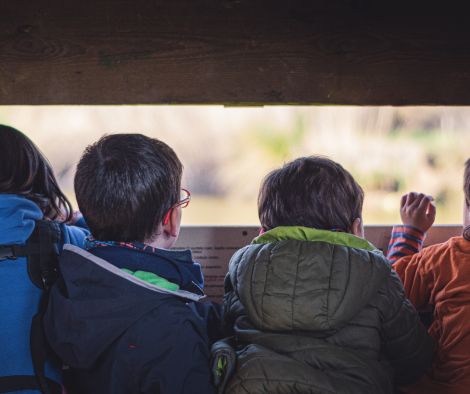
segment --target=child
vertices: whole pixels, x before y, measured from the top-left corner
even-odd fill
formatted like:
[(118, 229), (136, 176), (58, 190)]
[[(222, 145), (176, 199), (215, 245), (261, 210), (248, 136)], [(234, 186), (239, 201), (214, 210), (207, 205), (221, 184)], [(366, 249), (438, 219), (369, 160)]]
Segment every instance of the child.
[(209, 346), (218, 329), (217, 310), (198, 302), (204, 297), (201, 266), (193, 261), (190, 251), (170, 251), (179, 234), (182, 210), (190, 201), (190, 193), (181, 188), (182, 165), (173, 150), (161, 141), (137, 134), (107, 135), (87, 148), (78, 165), (75, 180), (75, 190), (78, 204), (90, 228), (93, 238), (88, 239), (85, 251), (67, 245), (61, 259), (62, 278), (52, 290), (45, 322), (46, 335), (56, 353), (70, 368), (69, 391), (88, 394), (109, 393), (212, 393), (209, 365)]
[(362, 211), (363, 191), (350, 174), (338, 164), (326, 158), (312, 156), (297, 159), (272, 172), (265, 178), (259, 194), (258, 207), (263, 234), (235, 254), (230, 261), (225, 300), (225, 322), (234, 328), (236, 342), (239, 346), (237, 368), (227, 387), (227, 393), (393, 393), (395, 383), (410, 383), (430, 367), (433, 350), (433, 344), (414, 309), (404, 296), (401, 283), (383, 255), (363, 238)]
[[(88, 233), (86, 229), (65, 225), (64, 221), (75, 221), (70, 203), (59, 187), (53, 172), (48, 162), (31, 140), (17, 130), (0, 124), (0, 288), (2, 292), (0, 299), (0, 392), (39, 393), (40, 388), (37, 373), (44, 365), (33, 364), (30, 342), (32, 335), (32, 319), (39, 311), (39, 305), (43, 292), (41, 283), (34, 282), (37, 276), (33, 274), (36, 261), (18, 252), (27, 245), (30, 239), (42, 226), (49, 227), (57, 220), (57, 244), (50, 244), (39, 241), (40, 248), (60, 251), (64, 243), (82, 246)], [(56, 392), (61, 390), (59, 368), (54, 368), (51, 363), (46, 363), (45, 372), (42, 376), (46, 380), (50, 390)], [(50, 235), (41, 230), (40, 236)], [(46, 350), (44, 345), (38, 351)], [(52, 262), (48, 259), (42, 263)]]
[(464, 187), (465, 201), (463, 214), (464, 230), (462, 236), (452, 238), (444, 243), (430, 246), (421, 250), (425, 234), (434, 222), (435, 210), (431, 197), (416, 193), (410, 193), (402, 197), (400, 210), (403, 226), (394, 227), (388, 253), (389, 259), (394, 262), (393, 266), (403, 282), (406, 294), (417, 309), (433, 309), (433, 320), (429, 328), (429, 334), (438, 342), (438, 347), (431, 371), (406, 392), (412, 393), (438, 393), (467, 394), (470, 389), (470, 228), (470, 160), (465, 164)]

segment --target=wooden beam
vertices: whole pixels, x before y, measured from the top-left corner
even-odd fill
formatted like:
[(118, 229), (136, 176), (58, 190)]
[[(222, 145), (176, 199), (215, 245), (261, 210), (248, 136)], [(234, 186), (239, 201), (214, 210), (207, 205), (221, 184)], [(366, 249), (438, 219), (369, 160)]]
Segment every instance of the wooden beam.
[(73, 2), (62, 1), (0, 0), (0, 104), (207, 104), (216, 103), (229, 105), (302, 104), (412, 105), (421, 104), (470, 105), (470, 26), (463, 12), (449, 7), (447, 13), (427, 2), (410, 9), (410, 5), (381, 11), (374, 2), (354, 1), (313, 1), (177, 0), (167, 1), (145, 0), (84, 0)]

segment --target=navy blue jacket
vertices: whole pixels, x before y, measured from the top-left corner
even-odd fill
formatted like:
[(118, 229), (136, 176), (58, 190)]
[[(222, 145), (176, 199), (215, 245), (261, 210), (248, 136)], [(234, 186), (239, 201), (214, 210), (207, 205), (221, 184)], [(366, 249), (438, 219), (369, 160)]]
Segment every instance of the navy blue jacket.
[[(210, 369), (210, 344), (221, 336), (219, 309), (212, 304), (199, 302), (201, 295), (191, 291), (202, 278), (199, 265), (193, 263), (190, 252), (158, 250), (154, 253), (115, 246), (91, 249), (90, 253), (73, 246), (66, 245), (60, 261), (62, 277), (52, 289), (44, 322), (46, 335), (54, 351), (70, 368), (70, 392), (91, 394), (98, 393), (163, 393), (213, 393)], [(140, 280), (124, 272), (120, 268), (152, 272), (181, 286), (179, 291), (170, 291)]]

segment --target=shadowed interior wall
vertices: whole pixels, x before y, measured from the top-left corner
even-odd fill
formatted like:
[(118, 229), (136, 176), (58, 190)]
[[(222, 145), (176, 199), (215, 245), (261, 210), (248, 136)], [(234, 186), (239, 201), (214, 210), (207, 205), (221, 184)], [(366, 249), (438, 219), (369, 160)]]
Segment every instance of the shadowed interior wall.
[(342, 0), (320, 1), (174, 0), (170, 1), (132, 0), (86, 0), (67, 2), (60, 0), (14, 1), (0, 0), (0, 104), (205, 104), (218, 103), (230, 105), (296, 104), (345, 104), (378, 105), (441, 104), (447, 105), (470, 104), (470, 28), (466, 10), (458, 9), (449, 2), (382, 2)]

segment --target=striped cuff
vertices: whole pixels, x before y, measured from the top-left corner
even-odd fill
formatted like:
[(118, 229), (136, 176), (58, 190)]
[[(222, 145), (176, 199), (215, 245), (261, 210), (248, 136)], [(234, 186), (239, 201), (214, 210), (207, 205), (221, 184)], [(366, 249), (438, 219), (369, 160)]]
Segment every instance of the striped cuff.
[(388, 248), (387, 257), (390, 262), (394, 263), (401, 257), (414, 254), (418, 252), (422, 249), (423, 242), (426, 234), (414, 226), (405, 225), (393, 226), (391, 237)]

